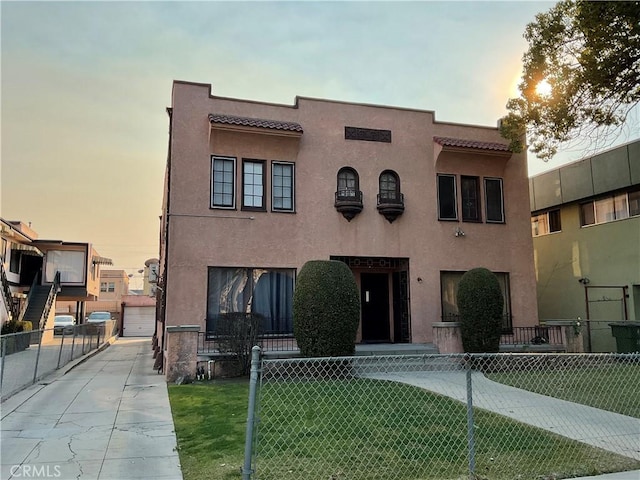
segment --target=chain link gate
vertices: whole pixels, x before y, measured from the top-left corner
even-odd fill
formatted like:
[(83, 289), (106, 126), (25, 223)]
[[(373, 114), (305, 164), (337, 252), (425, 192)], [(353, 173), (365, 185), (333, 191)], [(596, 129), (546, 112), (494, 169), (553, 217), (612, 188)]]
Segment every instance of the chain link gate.
[(337, 358), (262, 360), (256, 346), (252, 366), (250, 402), (243, 480), (328, 480), (481, 479), (553, 479), (640, 468), (640, 354), (534, 354), (361, 356)]

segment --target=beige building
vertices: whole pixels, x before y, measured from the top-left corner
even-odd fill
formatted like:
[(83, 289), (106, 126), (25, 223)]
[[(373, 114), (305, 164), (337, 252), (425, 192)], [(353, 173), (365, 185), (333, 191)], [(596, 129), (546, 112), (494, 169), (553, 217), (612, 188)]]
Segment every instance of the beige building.
[(505, 295), (504, 330), (538, 324), (532, 249), (526, 154), (511, 154), (496, 127), (475, 126), (436, 121), (435, 112), (298, 97), (292, 106), (212, 96), (210, 85), (175, 81), (169, 111), (170, 135), (161, 224), (160, 315), (166, 326), (197, 324), (202, 332), (214, 329), (218, 315), (234, 311), (255, 311), (265, 316), (265, 332), (287, 335), (292, 333), (291, 303), (297, 271), (310, 259), (333, 259), (345, 262), (352, 270), (361, 292), (362, 316), (357, 342), (428, 343), (434, 340), (434, 324), (458, 318), (454, 291), (462, 273), (474, 267), (487, 267), (498, 275)]
[[(122, 302), (123, 296), (129, 295), (129, 278), (125, 270), (100, 270), (99, 285), (99, 293), (96, 299), (85, 303), (85, 314), (88, 315), (92, 312), (99, 311), (111, 312), (114, 319), (119, 319), (122, 311)], [(58, 301), (56, 304), (56, 312), (76, 314), (76, 304), (72, 302)]]

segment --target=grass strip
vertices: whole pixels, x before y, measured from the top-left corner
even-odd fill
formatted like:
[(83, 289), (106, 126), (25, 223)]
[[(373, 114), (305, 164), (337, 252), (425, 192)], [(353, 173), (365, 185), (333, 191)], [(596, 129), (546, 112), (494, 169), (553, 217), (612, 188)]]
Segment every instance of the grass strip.
[[(261, 390), (256, 468), (259, 480), (328, 480), (459, 479), (467, 476), (467, 433), (465, 405), (412, 386), (377, 380), (352, 379), (264, 383)], [(639, 462), (576, 442), (486, 411), (476, 410), (474, 430), (476, 441), (476, 471), (480, 479), (558, 479), (640, 468)], [(243, 452), (248, 390), (248, 381), (217, 381), (209, 383), (168, 386), (184, 478), (188, 480), (221, 479), (240, 479)]]

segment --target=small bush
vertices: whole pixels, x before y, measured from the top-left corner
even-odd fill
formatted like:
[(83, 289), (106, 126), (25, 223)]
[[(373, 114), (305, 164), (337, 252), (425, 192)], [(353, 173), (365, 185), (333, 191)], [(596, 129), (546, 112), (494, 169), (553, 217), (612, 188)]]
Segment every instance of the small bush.
[(337, 261), (316, 260), (307, 262), (299, 272), (293, 299), (294, 327), (294, 334), (303, 357), (349, 356), (355, 353), (355, 341), (360, 318), (360, 302), (358, 289), (352, 273), (344, 263)]
[(214, 331), (218, 344), (219, 351), (222, 353), (228, 353), (234, 355), (237, 362), (239, 375), (248, 375), (251, 365), (251, 353), (253, 346), (258, 344), (264, 317), (261, 315), (253, 313), (234, 312), (220, 315), (217, 319)]
[[(21, 332), (25, 330), (25, 325), (27, 324), (31, 327), (31, 322), (23, 322), (12, 320), (3, 324), (1, 328), (1, 333), (2, 335)], [(31, 328), (28, 329), (31, 330)]]
[(499, 344), (502, 326), (502, 320), (504, 300), (498, 280), (495, 274), (484, 268), (475, 268), (465, 273), (458, 286), (457, 303), (460, 316), (462, 341), (465, 352), (474, 353), (493, 353), (499, 351)]

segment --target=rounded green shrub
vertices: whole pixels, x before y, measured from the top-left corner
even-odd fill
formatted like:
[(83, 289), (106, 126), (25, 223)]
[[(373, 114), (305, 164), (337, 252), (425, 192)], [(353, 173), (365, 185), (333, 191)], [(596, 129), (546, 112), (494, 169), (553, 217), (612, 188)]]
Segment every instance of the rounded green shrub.
[(345, 263), (337, 261), (315, 260), (306, 263), (298, 273), (296, 287), (293, 298), (294, 335), (303, 357), (347, 356), (355, 353), (355, 342), (360, 316), (360, 302), (358, 289), (352, 273)]
[(498, 352), (501, 332), (504, 301), (499, 282), (495, 274), (485, 268), (475, 268), (465, 273), (459, 282), (457, 294), (457, 305), (460, 316), (462, 341), (465, 352), (474, 353), (489, 353)]

